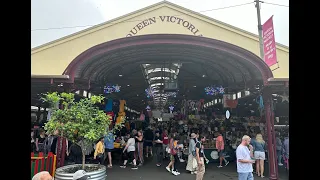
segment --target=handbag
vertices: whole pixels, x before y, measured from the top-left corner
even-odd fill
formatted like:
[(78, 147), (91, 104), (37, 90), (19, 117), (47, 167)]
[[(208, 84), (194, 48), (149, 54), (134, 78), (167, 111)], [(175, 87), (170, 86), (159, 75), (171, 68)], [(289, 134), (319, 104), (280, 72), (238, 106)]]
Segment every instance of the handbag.
[(195, 169), (196, 169), (198, 165), (197, 162), (196, 158), (193, 158), (192, 164), (192, 168)]
[(103, 158), (104, 154), (103, 156), (103, 153), (98, 153), (96, 157), (99, 159)]
[(166, 147), (166, 152), (168, 153), (172, 152), (171, 151), (169, 147)]
[(171, 149), (171, 154), (174, 155), (178, 154), (177, 153), (177, 150), (174, 148)]

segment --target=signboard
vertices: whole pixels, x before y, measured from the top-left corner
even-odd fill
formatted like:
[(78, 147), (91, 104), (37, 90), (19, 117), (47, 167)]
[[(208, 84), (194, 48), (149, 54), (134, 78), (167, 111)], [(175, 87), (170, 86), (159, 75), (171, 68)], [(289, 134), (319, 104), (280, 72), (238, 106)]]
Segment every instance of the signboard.
[(277, 63), (276, 48), (276, 44), (274, 34), (273, 20), (273, 16), (271, 16), (262, 26), (263, 36), (264, 54), (264, 60), (265, 62), (269, 67)]
[(172, 16), (159, 16), (157, 17), (152, 17), (144, 20), (140, 22), (130, 30), (130, 31), (126, 36), (126, 37), (130, 37), (136, 35), (139, 31), (148, 26), (159, 22), (162, 23), (171, 23), (176, 24), (182, 26), (193, 34), (197, 36), (203, 36), (197, 28), (190, 22), (181, 18), (182, 17)]
[(223, 97), (223, 107), (226, 108), (228, 107), (227, 102), (227, 100), (232, 100), (232, 94), (224, 94)]

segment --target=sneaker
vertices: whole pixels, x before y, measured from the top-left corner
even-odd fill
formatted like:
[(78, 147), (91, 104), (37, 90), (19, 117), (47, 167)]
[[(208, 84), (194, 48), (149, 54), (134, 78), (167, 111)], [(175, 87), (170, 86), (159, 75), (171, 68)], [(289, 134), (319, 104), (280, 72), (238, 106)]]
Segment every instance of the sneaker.
[(229, 162), (228, 160), (225, 164), (226, 167), (229, 163)]
[(139, 163), (138, 166), (142, 166), (143, 164), (144, 163)]
[(216, 167), (221, 168), (224, 167), (220, 165)]
[(193, 170), (192, 172), (191, 170), (191, 174), (194, 174)]
[(178, 172), (174, 171), (172, 171), (172, 174), (176, 176), (179, 175)]
[(160, 164), (156, 164), (157, 167), (160, 167), (162, 165)]
[(168, 167), (166, 167), (166, 170), (169, 172), (171, 172), (171, 169)]
[(283, 164), (281, 163), (277, 164), (280, 166), (283, 166)]
[(181, 175), (179, 174), (181, 173), (176, 170), (175, 172), (179, 175)]
[(120, 165), (120, 168), (126, 168), (126, 165)]
[(134, 170), (138, 169), (138, 167), (134, 165), (130, 168)]
[(182, 159), (180, 159), (180, 163), (181, 161), (182, 163), (186, 161)]

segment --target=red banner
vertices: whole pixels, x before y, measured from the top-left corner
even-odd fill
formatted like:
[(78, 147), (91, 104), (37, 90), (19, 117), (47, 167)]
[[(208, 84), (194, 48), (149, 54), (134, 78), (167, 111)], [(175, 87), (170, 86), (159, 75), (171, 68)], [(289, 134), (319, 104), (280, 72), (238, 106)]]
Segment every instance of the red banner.
[(262, 26), (263, 35), (264, 53), (264, 60), (265, 62), (269, 67), (277, 63), (276, 48), (276, 44), (274, 34), (273, 20), (273, 16), (271, 16)]

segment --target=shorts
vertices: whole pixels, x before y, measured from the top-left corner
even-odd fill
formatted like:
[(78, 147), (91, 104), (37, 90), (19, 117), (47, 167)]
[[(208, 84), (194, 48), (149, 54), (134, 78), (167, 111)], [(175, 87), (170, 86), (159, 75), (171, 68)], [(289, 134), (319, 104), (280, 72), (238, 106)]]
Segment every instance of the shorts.
[(253, 175), (253, 173), (252, 172), (248, 172), (246, 173), (238, 173), (238, 180), (254, 180)]
[(152, 147), (153, 145), (152, 141), (144, 141), (144, 145), (147, 147)]
[(114, 149), (107, 149), (106, 147), (105, 152), (113, 152)]
[(265, 160), (265, 152), (255, 151), (254, 154), (254, 158), (258, 160), (258, 159), (261, 160)]
[(175, 160), (175, 156), (171, 154), (170, 155), (170, 161), (174, 161)]
[(122, 156), (123, 161), (124, 160), (129, 160), (127, 161), (131, 162), (135, 159), (134, 155), (134, 151), (129, 151), (131, 152), (124, 152)]
[(225, 156), (224, 149), (220, 150), (218, 153), (219, 157), (224, 157)]

